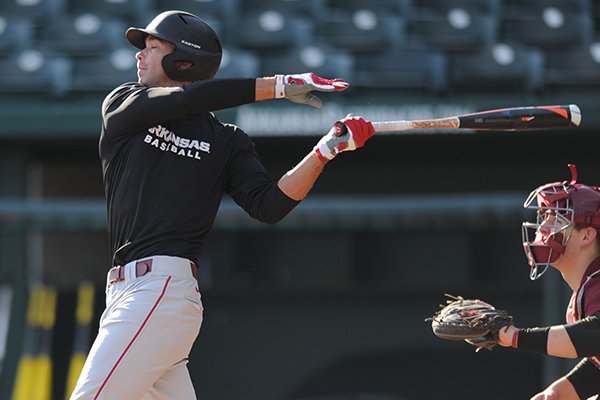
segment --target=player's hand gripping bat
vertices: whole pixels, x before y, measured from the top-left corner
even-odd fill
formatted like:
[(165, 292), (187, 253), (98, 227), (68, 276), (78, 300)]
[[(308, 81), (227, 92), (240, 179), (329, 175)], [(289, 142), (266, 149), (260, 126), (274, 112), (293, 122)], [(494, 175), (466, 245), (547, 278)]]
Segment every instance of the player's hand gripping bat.
[(433, 119), (371, 122), (376, 132), (385, 132), (427, 128), (448, 129), (459, 128), (479, 130), (514, 131), (541, 130), (578, 127), (581, 121), (581, 112), (578, 106), (574, 104), (567, 105), (543, 106), (516, 107), (490, 110), (450, 117)]

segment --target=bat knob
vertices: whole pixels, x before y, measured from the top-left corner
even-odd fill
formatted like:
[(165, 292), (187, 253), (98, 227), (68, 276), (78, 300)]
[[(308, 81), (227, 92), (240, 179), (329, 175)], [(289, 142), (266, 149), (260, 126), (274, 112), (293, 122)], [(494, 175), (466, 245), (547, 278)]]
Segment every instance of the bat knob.
[(334, 125), (335, 131), (335, 135), (339, 137), (345, 135), (347, 132), (348, 134), (348, 128), (343, 122), (339, 121), (337, 121)]

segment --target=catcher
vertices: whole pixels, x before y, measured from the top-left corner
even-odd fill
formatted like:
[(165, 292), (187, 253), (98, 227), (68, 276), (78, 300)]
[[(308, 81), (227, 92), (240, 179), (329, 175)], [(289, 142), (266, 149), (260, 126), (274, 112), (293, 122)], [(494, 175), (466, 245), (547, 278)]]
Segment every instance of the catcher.
[(569, 373), (550, 384), (548, 388), (532, 397), (531, 400), (566, 399), (587, 399), (600, 393), (600, 187), (577, 183), (577, 171), (575, 165), (570, 165), (572, 180), (546, 184), (533, 191), (524, 203), (524, 207), (537, 210), (537, 221), (522, 223), (523, 244), (530, 268), (530, 279), (535, 280), (542, 276), (549, 266), (558, 270), (573, 292), (566, 311), (566, 324), (553, 326), (529, 328), (517, 328), (506, 311), (499, 310), (480, 300), (466, 300), (461, 297), (454, 297), (433, 316), (426, 321), (432, 321), (432, 328), (435, 334), (445, 339), (457, 340), (463, 339), (480, 349), (492, 349), (495, 345), (567, 358), (583, 358)]

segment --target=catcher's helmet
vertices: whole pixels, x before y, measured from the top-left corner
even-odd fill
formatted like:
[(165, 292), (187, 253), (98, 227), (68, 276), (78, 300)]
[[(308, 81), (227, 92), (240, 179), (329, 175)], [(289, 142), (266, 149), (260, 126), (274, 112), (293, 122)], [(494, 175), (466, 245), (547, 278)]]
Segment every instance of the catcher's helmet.
[[(600, 188), (578, 183), (576, 165), (569, 164), (572, 175), (571, 181), (550, 183), (539, 187), (532, 192), (524, 203), (524, 207), (537, 210), (537, 219), (536, 223), (524, 222), (522, 226), (523, 245), (531, 269), (530, 278), (534, 280), (542, 276), (549, 266), (559, 260), (571, 235), (572, 229), (575, 224), (582, 226), (600, 229)], [(530, 231), (532, 231), (533, 240), (529, 240)], [(538, 272), (539, 267), (544, 268)]]
[[(148, 35), (167, 41), (175, 45), (175, 51), (163, 57), (162, 65), (168, 77), (176, 81), (195, 81), (209, 79), (215, 75), (220, 65), (222, 54), (222, 46), (218, 35), (205, 21), (190, 13), (182, 11), (166, 11), (156, 16), (145, 29), (131, 27), (126, 32), (126, 36), (129, 42), (140, 49), (145, 49), (145, 40)], [(177, 68), (176, 61), (191, 61), (191, 66), (184, 70)]]

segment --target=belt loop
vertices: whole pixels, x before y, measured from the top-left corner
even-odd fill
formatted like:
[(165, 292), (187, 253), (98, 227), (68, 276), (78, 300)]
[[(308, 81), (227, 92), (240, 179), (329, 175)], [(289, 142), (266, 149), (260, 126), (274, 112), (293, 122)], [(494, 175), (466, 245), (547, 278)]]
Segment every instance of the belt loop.
[(111, 284), (118, 282), (119, 278), (119, 267), (115, 266), (110, 269), (108, 273), (108, 283)]
[(108, 274), (108, 278), (109, 284), (113, 284), (117, 282), (121, 281), (125, 279), (125, 267), (120, 265), (114, 267), (109, 270)]
[(136, 267), (136, 262), (134, 261), (126, 264), (123, 268), (125, 269), (124, 280), (127, 282), (131, 282), (135, 280), (136, 278), (136, 270), (135, 265)]
[(152, 271), (152, 269), (153, 259), (149, 258), (151, 259), (147, 259), (136, 262), (135, 267), (135, 273), (137, 277), (140, 277)]

